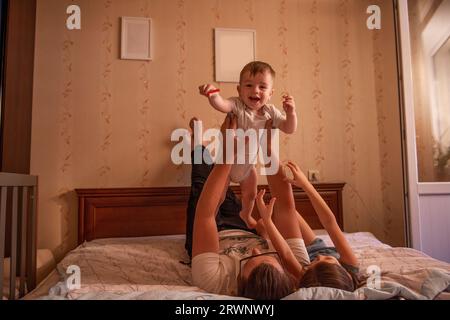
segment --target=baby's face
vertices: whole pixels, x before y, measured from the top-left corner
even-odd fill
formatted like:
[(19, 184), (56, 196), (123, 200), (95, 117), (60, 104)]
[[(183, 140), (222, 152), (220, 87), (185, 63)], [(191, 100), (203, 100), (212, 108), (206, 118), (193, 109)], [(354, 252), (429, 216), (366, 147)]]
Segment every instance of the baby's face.
[(248, 108), (256, 111), (262, 108), (269, 101), (273, 94), (273, 79), (270, 72), (258, 73), (253, 76), (247, 71), (242, 77), (240, 84), (237, 88), (240, 97)]

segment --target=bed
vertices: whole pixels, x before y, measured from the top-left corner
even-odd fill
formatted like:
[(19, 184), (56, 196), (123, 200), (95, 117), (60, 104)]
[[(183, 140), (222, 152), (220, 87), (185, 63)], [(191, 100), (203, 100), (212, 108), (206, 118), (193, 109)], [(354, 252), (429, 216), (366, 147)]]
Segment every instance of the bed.
[[(40, 285), (23, 299), (49, 299), (53, 300), (68, 299), (86, 300), (95, 299), (176, 299), (243, 299), (238, 297), (222, 296), (206, 292), (192, 285), (189, 260), (184, 248), (185, 212), (190, 188), (178, 187), (174, 188), (81, 189), (76, 190), (79, 200), (79, 245), (66, 256)], [(418, 299), (449, 299), (447, 291), (450, 284), (450, 265), (431, 258), (420, 252), (407, 248), (393, 248), (381, 242), (368, 232), (345, 233), (361, 263), (361, 270), (373, 270), (374, 265), (382, 271), (380, 286), (364, 286), (353, 293), (329, 288), (315, 288), (301, 289), (284, 299), (389, 299), (393, 298)], [(333, 184), (317, 184), (316, 187), (335, 214), (338, 222), (342, 227), (342, 193), (343, 183)], [(331, 245), (330, 239), (320, 224), (308, 199), (301, 189), (294, 189), (294, 197), (297, 208), (323, 239)]]

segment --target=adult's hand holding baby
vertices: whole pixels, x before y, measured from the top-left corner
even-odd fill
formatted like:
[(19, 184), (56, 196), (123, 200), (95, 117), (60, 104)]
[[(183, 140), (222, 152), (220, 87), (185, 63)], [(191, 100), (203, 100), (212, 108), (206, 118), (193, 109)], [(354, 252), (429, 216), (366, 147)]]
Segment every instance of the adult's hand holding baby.
[[(233, 114), (227, 114), (221, 126), (222, 144), (222, 150), (221, 148), (222, 153), (221, 155), (223, 163), (227, 163), (230, 161), (226, 161), (223, 157), (223, 155), (227, 155), (227, 159), (235, 159), (237, 154), (236, 149), (236, 140), (235, 131), (237, 127), (237, 119), (235, 115)], [(227, 132), (232, 132), (233, 134), (233, 144), (234, 150), (232, 151), (234, 155), (228, 155), (227, 152)]]

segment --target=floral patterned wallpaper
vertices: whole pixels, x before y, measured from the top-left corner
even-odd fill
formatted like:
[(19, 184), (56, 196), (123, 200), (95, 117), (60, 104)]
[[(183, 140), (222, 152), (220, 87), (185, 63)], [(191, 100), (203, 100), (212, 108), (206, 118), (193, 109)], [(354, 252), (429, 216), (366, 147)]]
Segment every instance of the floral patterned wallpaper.
[[(346, 181), (344, 192), (344, 218), (346, 231), (370, 231), (383, 241), (393, 245), (404, 245), (403, 197), (400, 132), (392, 1), (341, 0), (81, 0), (77, 2), (82, 11), (82, 29), (70, 31), (65, 28), (65, 10), (72, 0), (38, 0), (32, 142), (32, 173), (39, 175), (40, 190), (38, 239), (40, 247), (51, 248), (58, 258), (77, 244), (77, 203), (74, 188), (165, 186), (190, 185), (190, 166), (175, 166), (170, 160), (171, 149), (170, 134), (176, 128), (187, 128), (190, 117), (197, 116), (203, 120), (205, 129), (220, 126), (223, 115), (212, 109), (198, 93), (198, 85), (214, 81), (214, 56), (213, 31), (214, 27), (256, 29), (257, 59), (269, 62), (277, 72), (273, 102), (281, 109), (281, 95), (288, 91), (296, 100), (299, 125), (297, 132), (289, 136), (280, 133), (282, 158), (295, 160), (306, 171), (310, 169), (319, 170), (322, 182)], [(152, 61), (120, 60), (120, 16), (140, 16), (153, 18), (154, 56)], [(367, 30), (367, 6), (378, 3), (382, 10), (382, 30)], [(215, 83), (226, 97), (236, 95), (236, 83)], [(267, 183), (262, 176), (259, 183)]]

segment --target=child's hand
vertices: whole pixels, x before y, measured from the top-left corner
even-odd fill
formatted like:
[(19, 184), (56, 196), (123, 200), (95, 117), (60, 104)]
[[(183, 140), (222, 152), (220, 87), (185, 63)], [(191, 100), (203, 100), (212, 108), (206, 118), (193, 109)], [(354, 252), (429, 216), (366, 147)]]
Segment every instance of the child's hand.
[(210, 97), (212, 93), (216, 93), (219, 92), (219, 89), (218, 89), (214, 86), (210, 84), (207, 84), (199, 86), (199, 92), (200, 94), (205, 96), (209, 98)]
[(264, 189), (258, 193), (256, 200), (257, 207), (260, 215), (264, 222), (270, 220), (273, 212), (273, 209), (276, 198), (272, 198), (267, 206), (266, 205), (263, 199), (266, 190)]
[(308, 179), (307, 178), (297, 164), (294, 163), (290, 161), (285, 165), (291, 170), (294, 179), (290, 179), (287, 177), (284, 178), (284, 182), (285, 181), (298, 187), (302, 188), (309, 183)]
[(283, 108), (286, 113), (286, 114), (290, 114), (295, 113), (295, 102), (293, 97), (288, 94), (284, 94), (286, 95), (283, 95)]

